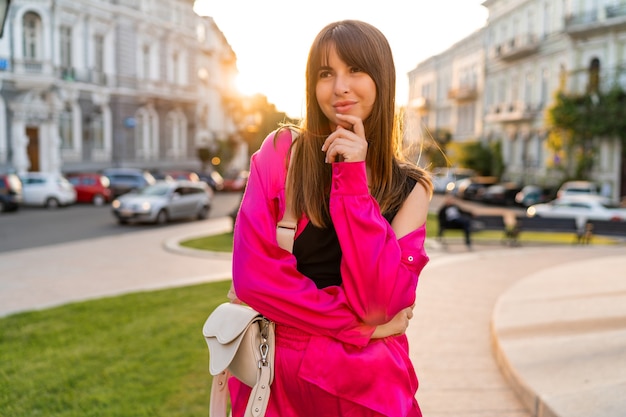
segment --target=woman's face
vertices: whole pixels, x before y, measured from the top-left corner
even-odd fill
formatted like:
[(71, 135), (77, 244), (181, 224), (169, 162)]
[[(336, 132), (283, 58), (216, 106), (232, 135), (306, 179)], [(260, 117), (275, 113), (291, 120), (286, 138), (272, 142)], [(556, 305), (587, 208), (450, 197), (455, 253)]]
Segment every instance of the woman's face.
[(358, 117), (363, 121), (371, 114), (376, 98), (376, 85), (372, 78), (359, 68), (349, 66), (338, 56), (335, 47), (330, 45), (327, 66), (322, 66), (317, 74), (316, 91), (317, 102), (325, 116), (329, 119), (331, 129), (335, 129), (338, 124), (350, 130), (352, 126), (338, 120), (336, 114), (346, 114)]

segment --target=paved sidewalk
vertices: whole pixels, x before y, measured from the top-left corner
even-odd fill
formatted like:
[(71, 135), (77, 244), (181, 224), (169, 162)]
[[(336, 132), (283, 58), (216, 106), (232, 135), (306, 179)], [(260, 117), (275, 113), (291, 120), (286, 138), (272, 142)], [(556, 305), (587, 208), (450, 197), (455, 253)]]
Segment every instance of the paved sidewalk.
[[(611, 247), (597, 246), (509, 247), (477, 244), (473, 252), (467, 252), (463, 244), (450, 244), (445, 251), (429, 241), (430, 262), (422, 274), (418, 288), (416, 314), (407, 332), (411, 342), (411, 356), (420, 379), (418, 398), (425, 417), (589, 417), (622, 417), (626, 408), (626, 298), (626, 246)], [(22, 311), (44, 308), (66, 303), (135, 291), (186, 285), (230, 278), (231, 256), (181, 249), (177, 243), (183, 239), (231, 230), (230, 218), (221, 218), (164, 227), (147, 231), (0, 254), (0, 316)]]
[(129, 292), (187, 285), (203, 282), (227, 279), (231, 276), (231, 255), (208, 257), (183, 256), (170, 250), (175, 242), (183, 238), (221, 233), (232, 230), (232, 221), (228, 217), (174, 225), (143, 231), (30, 249), (0, 253), (0, 316), (26, 310), (46, 308), (70, 302), (115, 295)]

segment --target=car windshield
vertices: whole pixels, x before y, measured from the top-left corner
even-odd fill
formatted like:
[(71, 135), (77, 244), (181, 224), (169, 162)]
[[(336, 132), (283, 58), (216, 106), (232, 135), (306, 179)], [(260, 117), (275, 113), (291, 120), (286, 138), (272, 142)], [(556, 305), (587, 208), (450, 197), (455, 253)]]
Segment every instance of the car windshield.
[(148, 196), (162, 196), (167, 195), (171, 187), (167, 184), (157, 184), (155, 185), (149, 186), (142, 189), (137, 192), (141, 195)]

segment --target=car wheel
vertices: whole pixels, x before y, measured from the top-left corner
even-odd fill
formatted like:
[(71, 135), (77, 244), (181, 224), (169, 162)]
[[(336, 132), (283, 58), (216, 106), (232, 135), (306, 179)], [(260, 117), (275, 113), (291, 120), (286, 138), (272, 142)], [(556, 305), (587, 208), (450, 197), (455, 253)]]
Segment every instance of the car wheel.
[(119, 218), (118, 220), (118, 224), (123, 225), (125, 225), (129, 222), (125, 219)]
[(4, 202), (0, 200), (0, 212), (4, 212), (5, 211), (5, 207)]
[(53, 197), (49, 197), (46, 201), (45, 206), (46, 207), (50, 209), (55, 209), (60, 207), (60, 203), (57, 199)]
[(210, 207), (208, 206), (204, 206), (202, 207), (201, 207), (197, 215), (197, 219), (200, 220), (204, 220), (208, 218), (209, 210), (210, 212)]
[(166, 211), (165, 210), (161, 210), (157, 215), (156, 220), (155, 218), (155, 223), (161, 225), (166, 224), (168, 221), (168, 216)]
[(103, 206), (106, 201), (106, 200), (103, 195), (99, 194), (95, 194), (97, 195), (94, 195), (93, 200), (92, 200), (94, 205), (99, 206)]

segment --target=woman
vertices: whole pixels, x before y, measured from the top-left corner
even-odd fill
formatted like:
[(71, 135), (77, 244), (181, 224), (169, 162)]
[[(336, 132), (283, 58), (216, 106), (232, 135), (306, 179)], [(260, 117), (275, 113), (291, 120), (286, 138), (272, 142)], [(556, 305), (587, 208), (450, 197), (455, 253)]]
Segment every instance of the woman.
[[(238, 298), (276, 322), (276, 347), (275, 376), (266, 416), (421, 416), (415, 397), (417, 379), (408, 355), (408, 343), (404, 333), (412, 316), (418, 275), (429, 260), (424, 250), (425, 226), (432, 186), (425, 172), (413, 165), (402, 163), (397, 155), (399, 136), (395, 121), (395, 70), (389, 45), (382, 33), (367, 23), (348, 20), (330, 24), (319, 33), (310, 50), (306, 71), (306, 116), (293, 142), (289, 129), (283, 128), (269, 135), (252, 159), (249, 180), (234, 230), (233, 283)], [(299, 219), (292, 255), (277, 245), (276, 224), (283, 216), (287, 203)], [(234, 416), (242, 416), (251, 390), (232, 378), (229, 382)]]

